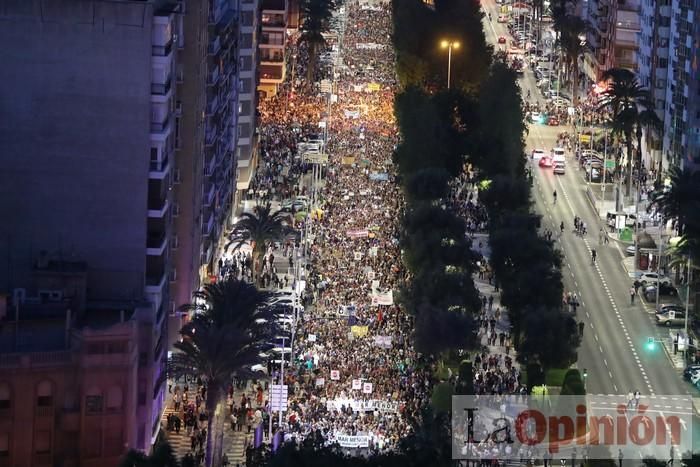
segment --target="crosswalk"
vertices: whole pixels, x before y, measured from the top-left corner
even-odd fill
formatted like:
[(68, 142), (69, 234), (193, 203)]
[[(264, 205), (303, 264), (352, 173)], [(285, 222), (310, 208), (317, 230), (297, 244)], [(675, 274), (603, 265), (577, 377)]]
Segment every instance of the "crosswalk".
[[(246, 459), (246, 447), (252, 443), (253, 437), (252, 433), (249, 434), (245, 429), (241, 431), (232, 431), (228, 420), (229, 412), (226, 408), (226, 418), (224, 426), (223, 450), (229, 461), (229, 466), (244, 466)], [(172, 447), (176, 457), (180, 459), (191, 452), (191, 440), (190, 435), (184, 427), (184, 422), (179, 432), (163, 430), (168, 442)], [(166, 402), (166, 407), (162, 416), (161, 420), (163, 428), (167, 426), (167, 417), (174, 414), (184, 421), (182, 410), (175, 412), (172, 396), (169, 393)], [(234, 400), (240, 400), (244, 391), (236, 391), (234, 394)], [(187, 399), (191, 401), (195, 399), (195, 391), (189, 390)]]

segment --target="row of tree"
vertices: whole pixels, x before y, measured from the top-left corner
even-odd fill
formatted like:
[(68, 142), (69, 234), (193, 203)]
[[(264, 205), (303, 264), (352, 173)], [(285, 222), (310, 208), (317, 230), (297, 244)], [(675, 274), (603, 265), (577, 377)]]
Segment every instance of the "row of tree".
[[(488, 211), (491, 254), (491, 263), (501, 288), (501, 303), (508, 308), (511, 325), (511, 333), (520, 363), (538, 366), (541, 371), (529, 371), (527, 375), (542, 374), (547, 368), (566, 367), (575, 361), (580, 338), (575, 321), (571, 316), (562, 312), (563, 285), (561, 273), (561, 256), (550, 241), (539, 235), (541, 218), (531, 211), (531, 177), (528, 172), (524, 147), (525, 125), (522, 112), (520, 91), (514, 72), (503, 63), (496, 63), (491, 67), (489, 76), (482, 84), (479, 96), (479, 134), (473, 159), (483, 180), (479, 198)], [(529, 386), (541, 383), (528, 378)]]

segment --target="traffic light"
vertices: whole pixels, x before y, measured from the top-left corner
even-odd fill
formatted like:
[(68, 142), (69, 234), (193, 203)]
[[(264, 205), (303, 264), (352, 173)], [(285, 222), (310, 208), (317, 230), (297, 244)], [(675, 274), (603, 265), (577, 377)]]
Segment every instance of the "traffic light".
[(650, 351), (656, 350), (655, 349), (656, 346), (654, 337), (649, 337), (647, 338), (646, 349)]

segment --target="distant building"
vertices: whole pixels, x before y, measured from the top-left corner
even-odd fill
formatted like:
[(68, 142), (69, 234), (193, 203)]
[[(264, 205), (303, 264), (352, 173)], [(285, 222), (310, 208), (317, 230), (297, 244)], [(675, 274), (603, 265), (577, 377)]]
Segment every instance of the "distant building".
[(287, 5), (286, 0), (261, 0), (262, 5), (261, 22), (262, 27), (259, 45), (260, 66), (259, 73), (260, 81), (257, 89), (266, 97), (275, 95), (280, 84), (284, 82), (286, 74), (286, 60), (285, 51), (287, 24)]

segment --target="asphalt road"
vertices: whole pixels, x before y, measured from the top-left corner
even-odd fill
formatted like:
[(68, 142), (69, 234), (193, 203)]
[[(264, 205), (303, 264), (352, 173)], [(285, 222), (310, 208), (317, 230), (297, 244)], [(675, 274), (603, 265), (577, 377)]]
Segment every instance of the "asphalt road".
[[(632, 280), (622, 265), (624, 251), (614, 240), (607, 245), (600, 245), (598, 231), (603, 226), (585, 191), (586, 183), (573, 154), (567, 153), (567, 170), (565, 175), (554, 175), (551, 168), (540, 168), (534, 162), (533, 206), (542, 216), (542, 228), (553, 230), (556, 245), (564, 255), (562, 272), (565, 290), (577, 293), (581, 303), (575, 319), (585, 322), (585, 329), (576, 367), (587, 370), (586, 390), (588, 394), (605, 395), (618, 395), (639, 390), (645, 399), (663, 412), (671, 413), (680, 412), (687, 413), (687, 406), (678, 401), (689, 396), (698, 397), (698, 391), (683, 380), (678, 370), (674, 369), (662, 346), (658, 343), (653, 351), (646, 349), (647, 337), (668, 337), (668, 330), (655, 325), (653, 307), (645, 306), (639, 296), (631, 306), (629, 292)], [(563, 126), (551, 127), (537, 123), (530, 123), (527, 141), (527, 155), (535, 148), (544, 149), (547, 153), (556, 146), (557, 134), (572, 129)], [(493, 0), (484, 0), (481, 6), (492, 15), (493, 21), (484, 20), (487, 41), (497, 47), (497, 37), (504, 36), (510, 41), (506, 25), (497, 23), (498, 7)], [(537, 100), (544, 104), (531, 70), (527, 67), (520, 83), (523, 97), (530, 91), (532, 101)], [(588, 235), (583, 238), (572, 233), (575, 214), (587, 224)], [(695, 439), (700, 435), (699, 417), (694, 417), (693, 423)], [(593, 264), (591, 258), (591, 249), (597, 249), (597, 262)], [(638, 456), (651, 455), (652, 451), (639, 449)], [(657, 458), (669, 455), (667, 451), (653, 453)], [(552, 197), (555, 189), (558, 195), (556, 205)], [(559, 234), (562, 220), (565, 226), (563, 235)]]

